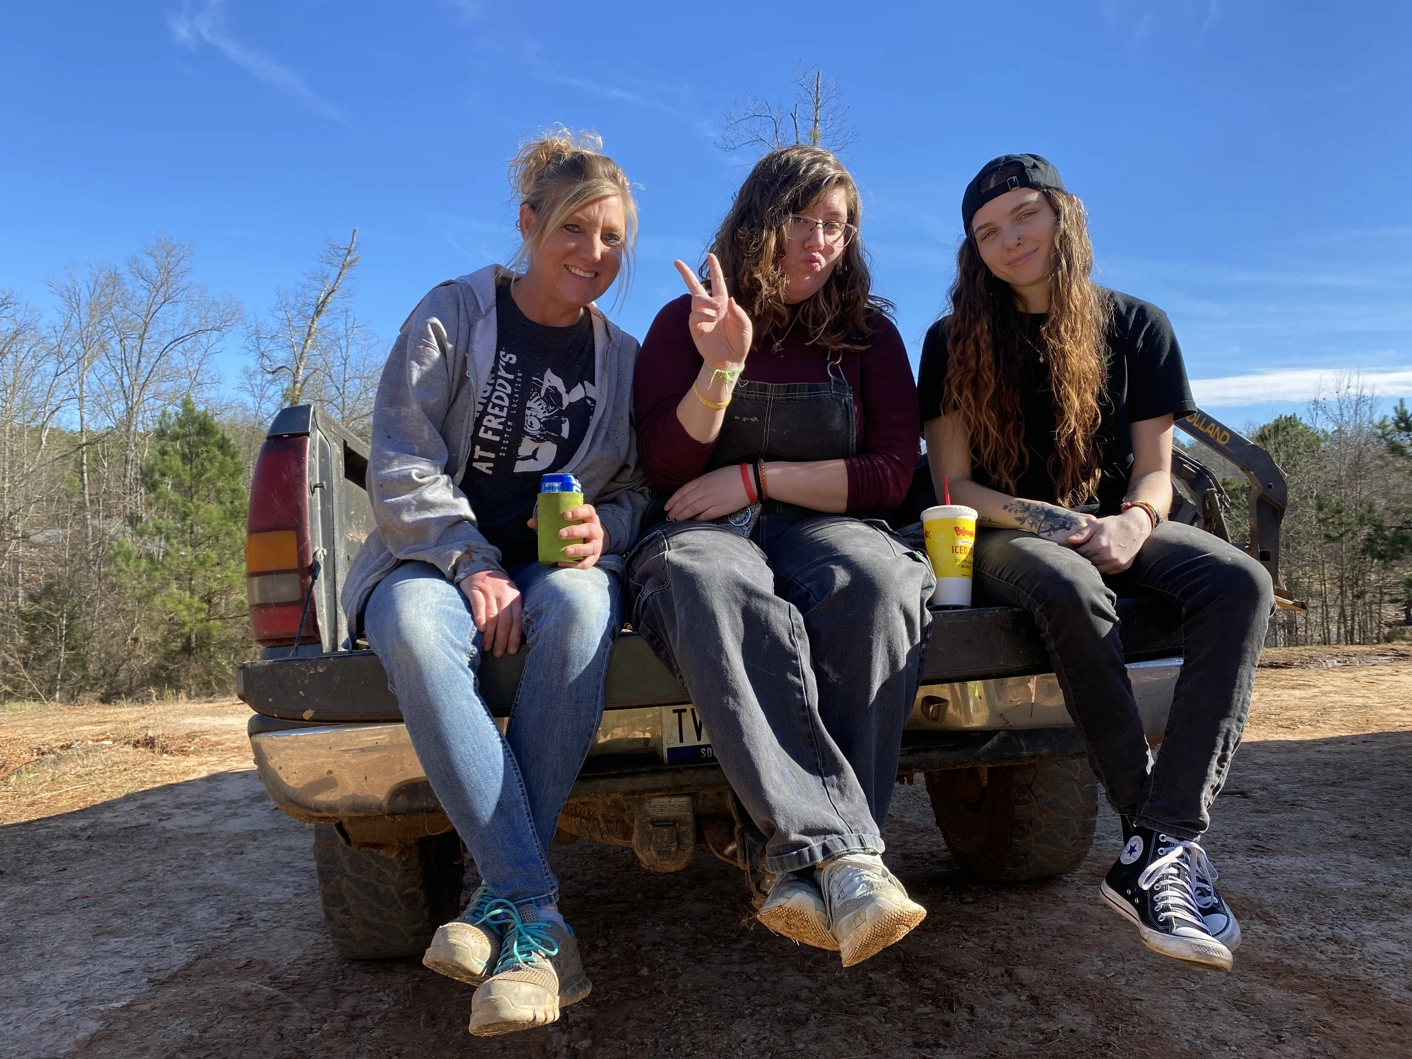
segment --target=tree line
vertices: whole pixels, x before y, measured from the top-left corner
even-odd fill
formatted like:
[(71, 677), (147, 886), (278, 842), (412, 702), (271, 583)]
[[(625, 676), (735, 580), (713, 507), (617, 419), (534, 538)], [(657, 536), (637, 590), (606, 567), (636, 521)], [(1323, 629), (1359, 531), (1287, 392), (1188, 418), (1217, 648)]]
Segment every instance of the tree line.
[[(235, 663), (250, 656), (243, 574), (244, 521), (254, 460), (273, 412), (286, 404), (317, 402), (355, 432), (366, 436), (384, 346), (354, 312), (352, 280), (359, 260), (356, 231), (345, 241), (329, 241), (298, 285), (277, 291), (264, 313), (251, 313), (229, 298), (215, 297), (194, 280), (191, 246), (160, 236), (126, 261), (72, 270), (48, 283), (49, 301), (39, 308), (0, 288), (0, 701), (219, 694), (231, 690)], [(1347, 377), (1298, 415), (1285, 415), (1245, 431), (1270, 452), (1289, 480), (1289, 505), (1283, 522), (1281, 568), (1286, 587), (1308, 610), (1279, 612), (1270, 632), (1273, 645), (1374, 643), (1396, 634), (1412, 592), (1412, 412), (1401, 403), (1391, 416), (1378, 416), (1375, 396)], [(1244, 524), (1245, 483), (1236, 470), (1199, 448), (1191, 453), (1221, 474), (1233, 531)], [(222, 380), (215, 360), (221, 351), (238, 353), (239, 379)]]
[[(358, 262), (356, 230), (347, 240), (326, 245), (299, 284), (273, 292), (268, 310), (252, 314), (231, 298), (214, 296), (194, 279), (191, 246), (160, 235), (125, 261), (75, 268), (49, 282), (47, 303), (37, 307), (0, 288), (0, 700), (215, 694), (230, 690), (234, 664), (251, 653), (244, 596), (243, 539), (250, 474), (267, 423), (280, 405), (317, 401), (355, 431), (366, 431), (382, 353), (380, 342), (354, 313), (352, 280)], [(216, 359), (220, 353), (237, 353), (239, 378), (222, 379)]]

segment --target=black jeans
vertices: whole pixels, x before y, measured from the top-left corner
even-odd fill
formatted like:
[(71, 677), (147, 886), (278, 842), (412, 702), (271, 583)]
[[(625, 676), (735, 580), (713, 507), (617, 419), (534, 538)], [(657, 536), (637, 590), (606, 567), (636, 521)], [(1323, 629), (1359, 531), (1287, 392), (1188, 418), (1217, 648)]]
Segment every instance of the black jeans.
[[(1078, 552), (1022, 531), (990, 530), (979, 533), (973, 555), (976, 602), (1022, 606), (1035, 616), (1071, 715), (1086, 741), (1091, 764), (1115, 810), (1140, 824), (1182, 839), (1197, 839), (1210, 824), (1209, 810), (1223, 784), (1246, 721), (1257, 662), (1273, 604), (1272, 584), (1265, 568), (1242, 551), (1195, 527), (1166, 521), (1147, 539), (1129, 570), (1106, 579)], [(1177, 606), (1183, 615), (1184, 658), (1160, 752), (1153, 764), (1124, 664), (1115, 605), (1117, 595), (1151, 594)]]
[(930, 619), (925, 604), (935, 582), (929, 566), (919, 554), (876, 525), (841, 515), (794, 516), (765, 513), (749, 539), (723, 526), (699, 522), (667, 523), (652, 530), (637, 547), (628, 565), (634, 626), (678, 675), (705, 723), (718, 761), (742, 803), (767, 839), (765, 867), (775, 873), (803, 868), (843, 851), (883, 851), (880, 835), (895, 784), (902, 731), (915, 699)]

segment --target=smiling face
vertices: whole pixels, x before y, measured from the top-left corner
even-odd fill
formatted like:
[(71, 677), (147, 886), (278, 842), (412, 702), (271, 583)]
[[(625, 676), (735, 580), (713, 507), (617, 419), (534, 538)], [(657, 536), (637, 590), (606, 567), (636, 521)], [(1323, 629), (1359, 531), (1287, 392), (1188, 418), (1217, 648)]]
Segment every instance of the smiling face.
[(971, 222), (971, 230), (982, 259), (993, 275), (1012, 286), (1031, 312), (1048, 311), (1048, 288), (1057, 228), (1057, 215), (1043, 192), (1032, 188), (1017, 188), (989, 201), (976, 212)]
[[(809, 298), (825, 285), (845, 250), (844, 242), (831, 243), (826, 240), (820, 226), (815, 225), (803, 239), (787, 239), (781, 264), (787, 277), (787, 292), (784, 300), (788, 304), (797, 304)], [(798, 213), (816, 220), (849, 222), (848, 197), (844, 187), (836, 185), (827, 190), (809, 206)]]
[(627, 233), (627, 219), (621, 197), (610, 195), (588, 202), (570, 214), (562, 224), (541, 238), (533, 231), (535, 211), (527, 204), (521, 206), (519, 228), (525, 239), (536, 238), (521, 285), (533, 293), (535, 298), (542, 301), (550, 316), (561, 317), (567, 314), (571, 323), (583, 308), (603, 295), (616, 279), (622, 266)]

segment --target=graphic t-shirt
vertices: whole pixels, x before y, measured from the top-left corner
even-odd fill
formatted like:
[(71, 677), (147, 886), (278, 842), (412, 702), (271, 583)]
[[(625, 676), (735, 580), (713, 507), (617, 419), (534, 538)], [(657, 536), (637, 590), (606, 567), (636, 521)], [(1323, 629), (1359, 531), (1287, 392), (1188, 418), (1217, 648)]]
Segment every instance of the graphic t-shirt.
[(508, 278), (497, 285), (497, 336), (494, 368), (482, 385), (474, 427), (472, 453), (460, 483), (476, 514), (479, 530), (502, 551), (502, 566), (507, 572), (537, 560), (537, 539), (525, 522), (533, 516), (541, 475), (560, 470), (570, 461), (585, 439), (599, 397), (595, 384), (595, 348), (591, 315), (586, 310), (577, 322), (565, 327), (544, 326), (529, 320), (514, 302)]
[[(1133, 460), (1130, 424), (1170, 414), (1179, 420), (1196, 411), (1179, 347), (1167, 316), (1157, 307), (1125, 294), (1109, 291), (1114, 310), (1107, 338), (1107, 357), (1103, 372), (1105, 392), (1100, 398), (1101, 419), (1098, 435), (1102, 456), (1101, 477), (1096, 497), (1079, 509), (1104, 516), (1118, 513), (1127, 491)], [(1040, 332), (1046, 318), (1044, 314), (1028, 314), (1027, 341), (1021, 349), (1005, 351), (1000, 355), (1020, 357), (1020, 400), (1024, 444), (1030, 461), (1019, 474), (1013, 496), (1055, 503), (1057, 491), (1047, 462), (1054, 453), (1053, 436), (1056, 425), (1048, 364), (1041, 354), (1045, 347)], [(945, 317), (930, 328), (923, 343), (918, 385), (922, 423), (942, 415), (943, 386), (949, 364)], [(973, 480), (982, 485), (998, 488), (973, 451)]]

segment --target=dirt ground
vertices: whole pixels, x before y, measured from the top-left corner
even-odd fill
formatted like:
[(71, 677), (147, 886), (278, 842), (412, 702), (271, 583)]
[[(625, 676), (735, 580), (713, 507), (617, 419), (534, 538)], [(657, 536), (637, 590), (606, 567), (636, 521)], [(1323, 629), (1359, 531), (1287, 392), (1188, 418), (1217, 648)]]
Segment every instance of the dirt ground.
[(1246, 933), (1231, 975), (1195, 971), (1150, 953), (1095, 894), (1119, 843), (1117, 819), (1104, 810), (1093, 854), (1076, 873), (1050, 882), (1004, 887), (971, 884), (958, 873), (933, 822), (923, 787), (899, 787), (888, 829), (890, 865), (931, 913), (914, 935), (865, 964), (844, 972), (835, 955), (797, 947), (750, 924), (746, 891), (734, 870), (703, 853), (683, 872), (659, 877), (640, 870), (631, 852), (582, 842), (553, 849), (566, 911), (580, 934), (595, 992), (551, 1028), (485, 1042), (466, 1035), (470, 990), (408, 961), (363, 965), (340, 960), (325, 936), (314, 880), (310, 829), (274, 810), (250, 766), (243, 705), (236, 702), (12, 709), (0, 713), (0, 1056), (48, 1057), (585, 1057), (1012, 1057), (1409, 1056), (1412, 1045), (1412, 649), (1388, 648), (1268, 651), (1247, 736), (1206, 842)]

